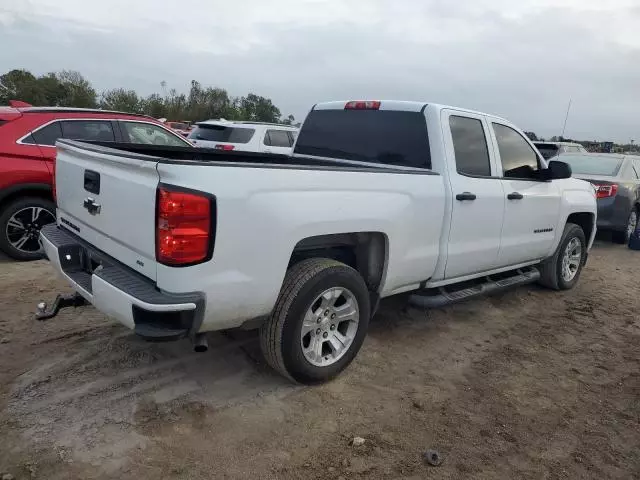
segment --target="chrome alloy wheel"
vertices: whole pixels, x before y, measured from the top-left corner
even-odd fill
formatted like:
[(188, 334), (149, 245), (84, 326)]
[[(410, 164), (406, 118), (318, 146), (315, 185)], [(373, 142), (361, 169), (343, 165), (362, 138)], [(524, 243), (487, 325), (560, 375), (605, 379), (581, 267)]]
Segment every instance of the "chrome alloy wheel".
[(359, 317), (358, 303), (353, 293), (348, 289), (341, 287), (335, 287), (324, 291), (312, 302), (305, 315), (301, 331), (301, 344), (303, 353), (307, 361), (315, 366), (324, 367), (334, 364), (348, 351), (358, 331)]
[(572, 281), (578, 272), (579, 270), (582, 259), (582, 244), (578, 238), (575, 237), (570, 240), (565, 248), (561, 261), (562, 267), (562, 278), (567, 282)]

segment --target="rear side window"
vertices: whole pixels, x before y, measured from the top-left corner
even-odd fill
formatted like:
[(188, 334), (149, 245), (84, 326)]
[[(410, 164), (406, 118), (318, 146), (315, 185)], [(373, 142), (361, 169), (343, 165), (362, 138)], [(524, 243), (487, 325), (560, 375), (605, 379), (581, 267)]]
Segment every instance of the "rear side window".
[(293, 139), (286, 130), (280, 130), (270, 129), (265, 132), (264, 144), (269, 146), (282, 147), (291, 147), (293, 144)]
[(535, 152), (517, 131), (504, 125), (493, 123), (493, 126), (497, 141), (503, 169), (503, 176), (507, 178), (534, 179), (538, 178), (538, 173), (539, 169), (538, 158)]
[(54, 122), (31, 133), (34, 139), (36, 144), (53, 146), (58, 138), (62, 138), (62, 130), (59, 122)]
[(22, 137), (21, 143), (26, 144), (36, 144), (36, 141), (31, 133), (29, 135), (23, 138)]
[(111, 142), (115, 141), (115, 137), (112, 126), (111, 121), (89, 121), (80, 120), (76, 121), (61, 121), (62, 130), (63, 134), (63, 138), (73, 140)]
[(228, 143), (245, 144), (251, 140), (256, 130), (252, 128), (243, 128), (220, 125), (198, 124), (189, 136), (190, 139), (199, 140)]
[(457, 172), (463, 174), (475, 176), (491, 176), (491, 170), (487, 144), (484, 129), (480, 120), (466, 117), (456, 116), (451, 116), (449, 120), (453, 142)]
[(431, 168), (431, 162), (427, 130), (424, 114), (417, 112), (375, 110), (357, 110), (317, 110), (311, 111), (298, 135), (295, 153), (300, 154), (419, 168)]

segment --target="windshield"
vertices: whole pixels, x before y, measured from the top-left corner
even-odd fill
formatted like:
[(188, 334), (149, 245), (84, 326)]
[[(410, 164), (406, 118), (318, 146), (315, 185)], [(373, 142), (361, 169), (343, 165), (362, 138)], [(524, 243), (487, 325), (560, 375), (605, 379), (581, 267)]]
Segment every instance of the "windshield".
[(220, 125), (198, 124), (190, 134), (188, 138), (195, 140), (199, 140), (230, 143), (245, 144), (249, 142), (253, 136), (255, 129), (251, 128), (242, 128)]
[(616, 176), (620, 168), (622, 161), (621, 159), (602, 156), (571, 156), (567, 155), (561, 157), (562, 160), (570, 165), (574, 175), (591, 175)]
[(535, 143), (536, 148), (540, 151), (544, 159), (548, 159), (554, 157), (559, 153), (559, 149), (558, 145), (552, 144), (539, 143)]
[(404, 111), (365, 110), (314, 110), (308, 116), (299, 134), (294, 153), (359, 161), (422, 168), (431, 168), (429, 144), (425, 119), (423, 113)]

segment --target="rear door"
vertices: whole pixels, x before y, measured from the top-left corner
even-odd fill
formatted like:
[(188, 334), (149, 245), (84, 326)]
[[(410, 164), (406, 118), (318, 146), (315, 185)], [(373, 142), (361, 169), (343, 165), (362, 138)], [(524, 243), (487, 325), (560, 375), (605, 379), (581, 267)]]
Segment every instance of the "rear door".
[(451, 217), (445, 278), (449, 279), (494, 269), (498, 264), (498, 259), (504, 210), (504, 193), (487, 136), (488, 127), (484, 116), (449, 110), (442, 110), (442, 124), (451, 188), (453, 193)]
[(292, 153), (293, 138), (288, 131), (281, 129), (267, 129), (263, 137), (262, 144), (263, 151), (268, 153), (283, 154), (287, 155)]
[(556, 182), (543, 180), (540, 175), (542, 167), (540, 159), (536, 151), (521, 133), (511, 126), (494, 120), (491, 124), (491, 135), (499, 163), (506, 204), (498, 262), (500, 266), (508, 266), (539, 259), (548, 255), (557, 234), (562, 234), (555, 231), (561, 207), (561, 191)]
[(157, 162), (151, 157), (125, 152), (99, 146), (64, 140), (57, 143), (58, 151), (56, 162), (56, 187), (58, 210), (58, 223), (102, 251), (151, 279), (156, 279), (155, 244), (156, 191), (158, 183)]

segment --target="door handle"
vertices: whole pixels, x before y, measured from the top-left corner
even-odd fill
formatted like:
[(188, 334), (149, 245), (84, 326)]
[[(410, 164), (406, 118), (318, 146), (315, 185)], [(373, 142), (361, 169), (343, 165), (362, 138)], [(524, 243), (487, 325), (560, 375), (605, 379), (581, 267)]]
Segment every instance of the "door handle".
[(520, 200), (524, 198), (524, 197), (521, 193), (517, 192), (513, 192), (507, 195), (507, 199), (512, 200)]
[(476, 199), (476, 195), (470, 192), (464, 192), (456, 195), (456, 200), (463, 201), (467, 200), (472, 201)]

